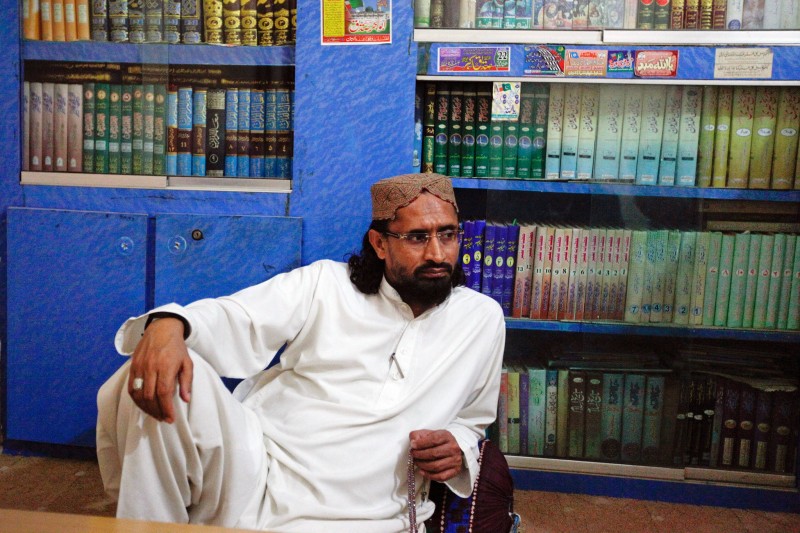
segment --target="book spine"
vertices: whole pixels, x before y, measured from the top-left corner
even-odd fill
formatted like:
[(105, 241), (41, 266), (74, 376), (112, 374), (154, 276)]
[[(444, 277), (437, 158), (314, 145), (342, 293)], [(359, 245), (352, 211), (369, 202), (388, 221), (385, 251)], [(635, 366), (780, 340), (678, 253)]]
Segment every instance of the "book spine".
[(533, 148), (533, 126), (535, 102), (535, 84), (531, 83), (523, 83), (521, 90), (519, 121), (518, 125), (519, 133), (516, 169), (516, 176), (522, 179), (531, 179), (531, 160)]
[(659, 185), (671, 186), (676, 184), (676, 179), (678, 147), (681, 125), (681, 111), (684, 88), (676, 85), (667, 88), (663, 129), (661, 142), (660, 157), (657, 181)]
[(552, 263), (550, 271), (549, 294), (547, 298), (548, 305), (542, 309), (543, 318), (553, 320), (557, 320), (558, 316), (559, 298), (559, 289), (561, 277), (561, 273), (562, 257), (564, 253), (565, 243), (567, 239), (565, 232), (565, 228), (557, 227), (554, 232), (552, 252)]
[(569, 429), (568, 425), (569, 409), (569, 369), (557, 369), (558, 390), (556, 419), (557, 417), (556, 429), (555, 453), (557, 457), (566, 458), (568, 454), (569, 440)]
[(800, 329), (800, 241), (795, 246), (791, 277), (790, 296), (788, 300), (787, 319), (787, 324), (786, 329), (795, 330)]
[(529, 418), (528, 427), (528, 455), (535, 456), (541, 456), (545, 455), (545, 423), (546, 393), (546, 372), (544, 368), (540, 368), (528, 367), (529, 391), (529, 407), (528, 414)]
[(775, 131), (777, 120), (777, 113), (779, 89), (774, 87), (759, 86), (756, 90), (756, 101), (755, 99), (752, 139), (747, 187), (753, 189), (765, 189), (770, 188), (770, 182), (772, 171), (773, 151), (775, 142)]
[(542, 179), (545, 177), (546, 143), (547, 135), (550, 85), (545, 84), (536, 84), (535, 91), (534, 114), (531, 160), (531, 173), (530, 175), (532, 179)]
[(594, 178), (601, 180), (615, 180), (619, 177), (620, 153), (624, 120), (624, 92), (612, 85), (604, 85), (600, 87), (599, 108), (599, 116), (597, 130), (597, 141), (594, 170)]
[(543, 297), (543, 279), (545, 264), (548, 228), (540, 225), (537, 229), (534, 243), (532, 244), (533, 252), (533, 263), (532, 268), (530, 312), (529, 317), (533, 319), (541, 318), (541, 314)]
[(40, 0), (39, 4), (40, 12), (41, 41), (53, 41), (53, 0)]
[(770, 435), (768, 445), (768, 452), (767, 469), (772, 472), (784, 473), (793, 471), (794, 465), (792, 460), (796, 446), (793, 441), (797, 427), (797, 392), (775, 391), (773, 395), (773, 402)]
[(643, 300), (644, 284), (644, 280), (646, 268), (648, 231), (636, 230), (632, 232), (630, 254), (630, 259), (628, 271), (626, 300), (625, 301), (625, 313), (624, 318), (625, 322), (637, 323), (642, 321), (643, 314), (641, 309)]
[(120, 130), (120, 174), (133, 174), (133, 92), (137, 86), (126, 84), (121, 86), (121, 107)]
[(748, 252), (745, 289), (742, 316), (742, 327), (749, 328), (753, 327), (754, 309), (759, 272), (759, 268), (760, 250), (763, 236), (759, 234), (752, 234), (750, 237), (750, 244)]
[(21, 170), (26, 171), (30, 170), (30, 91), (30, 81), (23, 81), (23, 87), (21, 104), (22, 110), (22, 140), (23, 148), (21, 164)]
[(654, 29), (655, 0), (639, 0), (638, 3), (636, 28), (643, 30), (650, 30)]
[(644, 401), (642, 431), (642, 461), (647, 464), (654, 464), (658, 463), (661, 456), (661, 431), (663, 412), (663, 399), (665, 387), (665, 380), (664, 376), (658, 376), (650, 375), (646, 377), (646, 387)]
[(511, 365), (508, 369), (507, 411), (508, 453), (513, 454), (520, 454), (520, 371)]
[(733, 264), (735, 236), (728, 234), (723, 234), (720, 252), (719, 270), (715, 303), (714, 326), (725, 326), (727, 322)]
[(500, 387), (497, 413), (498, 439), (498, 448), (503, 453), (508, 453), (508, 382), (508, 367), (504, 365), (501, 371)]
[(734, 86), (731, 125), (731, 137), (729, 154), (727, 188), (746, 188), (748, 183), (750, 156), (753, 134), (753, 127), (756, 87), (750, 87)]
[(194, 87), (192, 94), (192, 112), (191, 143), (192, 147), (191, 158), (191, 175), (196, 176), (206, 176), (206, 145), (207, 113), (207, 88), (203, 87)]
[(447, 131), (448, 139), (447, 144), (446, 175), (453, 176), (461, 176), (461, 155), (462, 133), (462, 124), (464, 112), (463, 101), (464, 100), (463, 87), (459, 84), (453, 84), (450, 91), (450, 97), (448, 105)]
[(728, 298), (728, 305), (726, 322), (727, 327), (742, 328), (743, 318), (744, 297), (747, 279), (748, 255), (750, 248), (750, 233), (739, 233), (734, 236), (734, 241), (732, 263), (730, 275), (730, 286)]
[(739, 404), (738, 423), (736, 429), (736, 435), (734, 445), (734, 452), (732, 460), (732, 465), (742, 468), (749, 468), (753, 442), (754, 432), (754, 424), (756, 397), (756, 391), (753, 387), (742, 384), (739, 398)]
[[(492, 98), (491, 93), (487, 84), (479, 84), (477, 89), (476, 106), (476, 135), (475, 158), (475, 177), (487, 177), (489, 174), (489, 150), (490, 142), (491, 106)], [(436, 168), (436, 152), (434, 152), (434, 171)]]
[(684, 10), (684, 22), (683, 29), (700, 29), (700, 0), (686, 0)]
[(670, 21), (670, 29), (676, 30), (679, 29), (683, 29), (684, 27), (685, 8), (686, 0), (672, 0), (671, 4)]
[(773, 329), (777, 328), (778, 314), (778, 309), (780, 305), (781, 280), (783, 272), (783, 263), (786, 253), (787, 235), (783, 233), (777, 233), (774, 236), (770, 278), (764, 326), (769, 329)]
[(129, 41), (133, 43), (142, 43), (146, 41), (145, 24), (145, 18), (144, 3), (137, 0), (128, 0), (128, 33)]
[(66, 41), (66, 32), (64, 16), (64, 0), (51, 0), (52, 20), (52, 40), (58, 42), (62, 42)]
[(94, 40), (91, 33), (90, 14), (91, 13), (88, 0), (76, 0), (76, 34), (77, 40), (83, 41)]
[[(193, 87), (182, 86), (178, 88), (177, 127), (177, 175), (182, 176), (192, 176), (192, 171), (193, 137), (192, 135), (193, 121)], [(134, 162), (136, 158), (136, 146), (134, 145)], [(134, 144), (136, 136), (134, 133)]]
[(166, 118), (167, 96), (167, 87), (162, 83), (154, 84), (154, 107), (153, 130), (153, 174), (159, 176), (166, 175)]
[(653, 5), (654, 14), (653, 15), (653, 29), (658, 30), (666, 30), (670, 29), (672, 0), (654, 0)]
[(582, 84), (568, 84), (564, 91), (564, 107), (562, 123), (561, 144), (560, 179), (565, 180), (577, 179), (577, 156), (581, 119)]
[(42, 88), (42, 170), (49, 172), (53, 171), (54, 145), (54, 109), (55, 87), (54, 83), (48, 82), (43, 82)]
[[(555, 240), (556, 228), (551, 226), (547, 226), (544, 244), (544, 259), (542, 264), (543, 268), (541, 287), (540, 305), (537, 318), (547, 319), (549, 314), (553, 273), (554, 268)], [(534, 311), (532, 307), (532, 315)]]
[[(85, 82), (83, 88), (83, 172), (88, 173), (93, 173), (95, 166), (94, 162), (95, 148), (95, 84), (91, 82)], [(33, 141), (31, 144), (32, 156), (32, 170), (36, 170), (33, 159), (35, 153)], [(33, 96), (34, 84), (31, 87)], [(32, 97), (32, 105), (34, 101)]]
[(762, 390), (758, 390), (756, 394), (756, 402), (753, 433), (752, 452), (750, 463), (755, 470), (765, 470), (767, 466), (768, 449), (770, 432), (770, 428), (772, 405), (772, 393)]
[(503, 177), (503, 148), (504, 122), (493, 119), (490, 121), (489, 128), (488, 170), (488, 177)]
[(650, 314), (650, 322), (662, 322), (664, 317), (667, 257), (667, 248), (670, 231), (666, 230), (657, 230), (656, 235), (654, 255), (651, 307)]
[(205, 144), (206, 148), (206, 175), (210, 177), (224, 177), (225, 149), (224, 139), (226, 130), (225, 125), (226, 120), (225, 113), (225, 89), (209, 89), (207, 95), (207, 124)]
[(580, 263), (581, 243), (584, 231), (580, 228), (573, 228), (571, 231), (572, 234), (569, 253), (569, 271), (568, 280), (567, 301), (565, 307), (564, 319), (574, 319), (576, 315), (575, 311), (578, 288), (578, 268)]
[(108, 173), (113, 174), (119, 174), (121, 166), (120, 153), (122, 106), (121, 98), (122, 94), (121, 86), (118, 84), (113, 84), (109, 86), (109, 108), (108, 131)]
[(549, 93), (545, 150), (545, 179), (554, 180), (559, 179), (561, 171), (562, 134), (563, 130), (565, 84), (551, 84)]
[[(275, 44), (275, 27), (274, 12), (275, 4), (274, 0), (266, 0), (257, 3), (256, 11), (257, 25), (257, 41), (259, 46), (271, 46)], [(222, 13), (222, 1), (218, 0), (220, 3), (220, 13)]]
[(503, 121), (503, 142), (502, 151), (501, 174), (507, 178), (517, 178), (518, 141), (519, 133), (519, 123), (515, 120)]
[(491, 297), (493, 288), (495, 249), (495, 237), (497, 229), (497, 225), (487, 221), (484, 229), (483, 240), (483, 247), (482, 258), (483, 264), (481, 272), (481, 292), (486, 295)]
[(275, 44), (279, 46), (285, 45), (290, 42), (290, 31), (291, 27), (290, 10), (288, 4), (285, 2), (281, 3), (276, 1), (274, 10)]
[(765, 328), (766, 322), (769, 290), (770, 286), (772, 271), (772, 262), (774, 255), (775, 239), (775, 235), (763, 235), (761, 239), (761, 245), (758, 264), (758, 280), (756, 286), (756, 299), (754, 304), (753, 319), (752, 327), (760, 329)]
[(172, 44), (176, 44), (180, 42), (181, 14), (181, 4), (180, 0), (163, 0), (163, 8), (164, 12), (163, 25), (163, 34), (165, 42)]
[(249, 159), (250, 145), (250, 118), (251, 96), (251, 88), (240, 87), (238, 93), (238, 122), (237, 145), (236, 149), (237, 157), (237, 166), (236, 175), (242, 177), (249, 177), (250, 165)]
[(178, 92), (177, 87), (171, 85), (167, 87), (166, 106), (166, 148), (165, 163), (166, 175), (171, 176), (177, 175), (178, 143)]
[(640, 462), (642, 457), (643, 412), (644, 408), (645, 384), (645, 376), (640, 374), (626, 374), (625, 381), (622, 422), (621, 460), (627, 462)]
[(482, 292), (483, 266), (483, 258), (486, 220), (476, 220), (474, 223), (474, 231), (471, 267), (471, 275), (472, 281), (470, 288), (478, 292)]
[(726, 27), (727, 0), (712, 0), (712, 29), (719, 30), (724, 30)]
[(586, 397), (585, 430), (584, 457), (588, 459), (601, 459), (602, 436), (603, 394), (603, 376), (602, 372), (586, 371)]
[(505, 280), (505, 260), (507, 252), (508, 238), (508, 226), (504, 224), (498, 224), (495, 228), (494, 261), (491, 286), (492, 286), (491, 296), (502, 308)]
[(631, 249), (633, 232), (627, 229), (622, 231), (620, 250), (619, 281), (619, 287), (617, 293), (617, 302), (615, 308), (615, 312), (613, 319), (621, 321), (625, 319), (627, 295), (628, 291), (628, 278), (630, 266)]
[(528, 376), (528, 368), (523, 365), (516, 365), (519, 372), (519, 416), (518, 421), (519, 431), (519, 442), (517, 450), (517, 454), (526, 455), (529, 448), (528, 440), (530, 432), (529, 427), (529, 404), (530, 392), (529, 388), (530, 384)]
[(716, 123), (719, 88), (716, 86), (705, 86), (702, 90), (702, 101), (699, 130), (699, 135), (697, 153), (697, 167), (696, 171), (697, 179), (697, 186), (702, 187), (711, 187)]
[(462, 135), (460, 159), (460, 171), (462, 177), (473, 177), (475, 173), (476, 126), (477, 104), (477, 96), (475, 86), (470, 83), (464, 85), (463, 98), (463, 106), (464, 110), (461, 127), (462, 131)]
[(83, 107), (82, 84), (69, 84), (68, 90), (67, 125), (68, 132), (67, 137), (68, 146), (67, 147), (68, 157), (67, 170), (70, 172), (81, 172), (83, 169), (82, 157), (83, 153)]
[(516, 270), (515, 263), (517, 256), (519, 242), (520, 226), (515, 224), (507, 225), (506, 246), (506, 253), (503, 259), (503, 266), (502, 268), (503, 274), (502, 306), (505, 316), (511, 316), (512, 312), (514, 292), (515, 276)]
[(95, 83), (95, 110), (94, 161), (94, 172), (100, 174), (108, 174), (108, 140), (109, 118), (109, 84), (105, 83)]
[(699, 7), (699, 29), (704, 30), (711, 30), (713, 27), (713, 0), (701, 0)]
[(54, 88), (53, 117), (54, 145), (53, 151), (54, 155), (53, 169), (58, 172), (65, 172), (69, 169), (67, 167), (68, 151), (68, 130), (67, 126), (68, 120), (68, 94), (69, 88), (66, 83), (57, 83)]
[(624, 91), (625, 96), (624, 119), (622, 133), (620, 158), (619, 179), (626, 182), (634, 182), (637, 175), (637, 162), (639, 158), (639, 141), (642, 129), (642, 108), (644, 92), (644, 87), (639, 85), (627, 85)]
[(201, 42), (201, 6), (203, 5), (196, 0), (181, 0), (181, 42), (185, 44), (197, 44)]
[(293, 139), (292, 122), (293, 91), (283, 86), (276, 91), (276, 122), (278, 131), (276, 153), (276, 176), (280, 178), (290, 178), (292, 174)]
[(720, 258), (722, 245), (722, 233), (718, 232), (711, 232), (709, 236), (709, 242), (707, 258), (707, 264), (706, 283), (704, 289), (702, 320), (702, 325), (709, 326), (714, 325), (714, 318), (716, 311), (716, 294), (718, 285), (719, 275)]
[(144, 140), (144, 86), (140, 84), (136, 84), (133, 89), (132, 136), (132, 173), (138, 175), (142, 174), (143, 164)]
[(222, 0), (223, 6), (223, 34), (225, 44), (230, 45), (242, 45), (241, 12), (240, 0)]
[[(694, 272), (696, 246), (697, 242), (697, 232), (686, 231), (682, 233), (678, 232), (679, 238), (679, 252), (677, 264), (676, 280), (674, 292), (674, 312), (672, 315), (672, 322), (679, 324), (689, 324), (691, 312), (691, 301), (693, 285), (693, 281), (692, 276)], [(671, 238), (674, 232), (670, 232)]]
[(26, 0), (22, 6), (22, 18), (23, 20), (22, 27), (23, 38), (30, 40), (41, 40), (41, 8), (39, 0)]
[(258, 44), (257, 9), (257, 0), (241, 0), (240, 5), (240, 17), (242, 45), (249, 46), (255, 46)]
[(444, 82), (438, 82), (436, 86), (435, 131), (434, 160), (434, 172), (441, 174), (447, 174), (448, 169), (447, 165), (448, 155), (450, 94), (450, 87), (448, 83)]
[(571, 458), (583, 458), (584, 454), (584, 436), (586, 409), (586, 372), (578, 370), (569, 370), (568, 379), (568, 417), (567, 421), (568, 427), (568, 445), (567, 456)]
[(714, 142), (714, 154), (712, 172), (712, 187), (726, 187), (728, 174), (728, 160), (730, 148), (733, 95), (733, 87), (721, 86), (718, 92), (717, 124)]
[(269, 177), (278, 175), (277, 169), (278, 136), (277, 113), (277, 88), (271, 87), (265, 90), (265, 145), (264, 174)]
[(554, 369), (547, 369), (545, 377), (546, 378), (545, 401), (545, 429), (544, 456), (552, 457), (556, 455), (556, 448), (558, 425), (558, 371)]
[(607, 460), (617, 460), (621, 459), (623, 403), (625, 386), (625, 375), (620, 373), (604, 372), (603, 377), (602, 392), (602, 404), (603, 408), (601, 422), (601, 433), (602, 437), (601, 448), (601, 458)]
[(149, 0), (145, 5), (145, 41), (151, 43), (157, 43), (164, 42), (164, 17), (163, 13), (164, 9), (163, 0)]
[(142, 113), (143, 126), (142, 133), (142, 166), (141, 173), (145, 175), (153, 175), (153, 169), (154, 126), (155, 104), (155, 91), (154, 84), (143, 84)]
[(786, 249), (783, 262), (783, 270), (781, 278), (781, 282), (780, 295), (777, 324), (777, 329), (787, 329), (790, 310), (790, 302), (792, 295), (791, 290), (793, 271), (793, 267), (798, 244), (796, 235), (787, 235)]
[(436, 106), (436, 83), (432, 82), (425, 83), (425, 92), (423, 106), (423, 133), (421, 169), (423, 173), (432, 173), (434, 170), (434, 154), (436, 127), (436, 116), (435, 112)]
[(266, 109), (265, 90), (262, 88), (252, 88), (251, 93), (250, 120), (250, 165), (249, 176), (259, 178), (266, 177), (266, 140), (265, 131)]
[(579, 130), (578, 135), (576, 177), (580, 180), (592, 180), (595, 157), (595, 145), (597, 136), (598, 122), (599, 117), (598, 113), (600, 93), (599, 86), (592, 84), (586, 84), (581, 91), (581, 100)]
[(639, 142), (639, 151), (637, 165), (636, 184), (645, 185), (656, 185), (658, 178), (658, 169), (663, 131), (667, 88), (663, 86), (645, 86), (642, 109), (642, 127)]
[(800, 129), (800, 90), (796, 87), (782, 87), (780, 90), (776, 123), (776, 133), (772, 166), (772, 188), (784, 190), (791, 189), (795, 180), (795, 172), (798, 150), (798, 133)]
[(684, 88), (680, 117), (680, 130), (678, 150), (678, 157), (676, 175), (676, 185), (694, 187), (697, 183), (698, 151), (700, 132), (700, 121), (702, 94), (702, 88), (689, 86)]

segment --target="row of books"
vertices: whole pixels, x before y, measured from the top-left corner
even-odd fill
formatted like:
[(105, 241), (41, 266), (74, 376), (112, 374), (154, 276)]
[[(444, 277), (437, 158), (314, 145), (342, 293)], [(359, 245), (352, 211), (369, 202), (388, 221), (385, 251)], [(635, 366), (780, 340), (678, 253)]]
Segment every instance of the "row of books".
[(519, 112), (515, 120), (492, 119), (492, 88), (491, 83), (427, 82), (420, 100), (422, 170), (463, 177), (498, 177), (528, 179), (617, 181), (646, 185), (779, 189), (800, 188), (800, 163), (798, 141), (800, 126), (800, 87), (622, 85), (521, 83)]
[(266, 46), (294, 44), (296, 36), (296, 0), (235, 0), (231, 2), (220, 0), (149, 0), (145, 2), (124, 0), (24, 0), (22, 5), (23, 35), (25, 39), (51, 41), (79, 41), (83, 40), (144, 43), (174, 43), (195, 44), (199, 43), (256, 46)]
[(786, 379), (754, 381), (697, 372), (671, 373), (669, 369), (643, 368), (616, 357), (609, 361), (593, 355), (581, 363), (550, 361), (548, 365), (507, 363), (503, 369), (497, 421), (492, 429), (501, 450), (510, 454), (673, 466), (691, 465), (784, 473), (793, 473), (798, 433), (798, 396), (796, 383)]
[(185, 85), (147, 84), (122, 84), (90, 82), (76, 84), (25, 81), (23, 98), (23, 170), (112, 174), (126, 174), (261, 178), (266, 177), (290, 178), (292, 158), (292, 97), (289, 87), (266, 88), (260, 87), (210, 88)]
[(772, 234), (572, 227), (543, 224), (504, 224), (483, 220), (468, 220), (463, 223), (464, 231), (461, 252), (467, 286), (492, 297), (501, 305), (506, 316), (547, 320), (616, 320), (634, 323), (671, 323), (684, 325), (766, 329), (800, 329), (800, 248), (797, 235), (784, 233)]
[(666, 0), (498, 0), (415, 0), (414, 25), (418, 28), (468, 28), (580, 30), (609, 28), (671, 30), (685, 29), (726, 30), (796, 29), (800, 27), (800, 10), (794, 0)]

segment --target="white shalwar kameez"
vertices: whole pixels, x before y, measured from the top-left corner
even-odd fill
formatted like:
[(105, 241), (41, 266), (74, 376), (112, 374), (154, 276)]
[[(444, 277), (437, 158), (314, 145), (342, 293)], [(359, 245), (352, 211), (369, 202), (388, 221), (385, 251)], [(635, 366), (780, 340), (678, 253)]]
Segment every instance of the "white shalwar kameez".
[[(504, 319), (499, 305), (493, 299), (464, 287), (455, 288), (445, 302), (416, 317), (384, 278), (377, 295), (364, 295), (352, 284), (346, 264), (322, 260), (223, 298), (201, 300), (184, 307), (172, 303), (153, 311), (170, 311), (184, 317), (192, 329), (186, 341), (195, 362), (192, 398), (188, 406), (176, 397), (176, 420), (173, 424), (159, 423), (138, 409), (127, 394), (127, 364), (108, 381), (98, 396), (98, 457), (106, 489), (119, 498), (118, 517), (198, 522), (282, 532), (335, 533), (408, 531), (407, 464), (410, 431), (421, 429), (448, 429), (463, 450), (466, 468), (447, 484), (462, 497), (470, 494), (477, 471), (477, 442), (496, 415), (505, 333)], [(143, 332), (147, 315), (129, 319), (117, 333), (116, 345), (121, 354), (131, 354)], [(433, 513), (434, 503), (426, 499), (427, 483), (417, 474), (417, 516), (420, 523)], [(231, 397), (215, 376), (246, 378)], [(285, 343), (278, 365), (263, 370)]]

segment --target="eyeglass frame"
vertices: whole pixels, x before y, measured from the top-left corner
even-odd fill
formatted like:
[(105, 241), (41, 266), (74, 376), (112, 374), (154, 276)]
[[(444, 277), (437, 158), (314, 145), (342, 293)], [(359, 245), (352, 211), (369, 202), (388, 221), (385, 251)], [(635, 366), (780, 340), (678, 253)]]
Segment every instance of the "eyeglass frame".
[[(380, 232), (384, 235), (396, 238), (407, 242), (411, 245), (422, 245), (427, 246), (435, 235), (439, 242), (444, 246), (459, 244), (463, 237), (464, 231), (461, 229), (448, 229), (431, 233), (425, 232), (419, 232), (397, 233), (387, 230)], [(451, 242), (445, 242), (442, 238), (442, 234), (446, 233), (454, 233), (455, 239)], [(419, 241), (411, 240), (412, 238), (416, 238), (424, 236), (424, 241)]]

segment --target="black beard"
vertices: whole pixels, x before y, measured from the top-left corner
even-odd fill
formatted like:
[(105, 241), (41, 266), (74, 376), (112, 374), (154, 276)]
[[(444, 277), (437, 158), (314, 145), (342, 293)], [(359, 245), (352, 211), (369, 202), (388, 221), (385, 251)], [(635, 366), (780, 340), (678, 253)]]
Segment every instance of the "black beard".
[[(438, 305), (446, 300), (452, 289), (452, 279), (453, 267), (448, 263), (442, 263), (438, 264), (430, 262), (415, 269), (412, 277), (395, 280), (392, 285), (405, 303), (412, 305), (418, 305), (428, 308)], [(445, 277), (436, 279), (425, 279), (420, 277), (421, 272), (429, 268), (447, 268), (449, 275)]]

